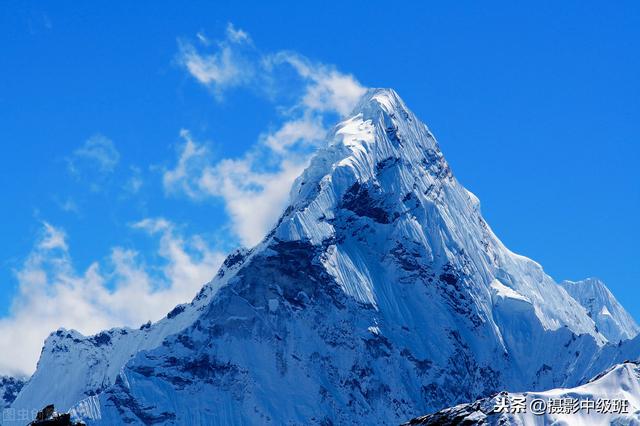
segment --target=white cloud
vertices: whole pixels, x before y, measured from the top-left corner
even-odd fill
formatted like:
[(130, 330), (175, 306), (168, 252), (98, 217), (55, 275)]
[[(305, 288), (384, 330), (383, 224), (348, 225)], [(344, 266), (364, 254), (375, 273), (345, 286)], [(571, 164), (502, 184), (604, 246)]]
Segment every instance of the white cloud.
[(270, 149), (278, 153), (285, 153), (298, 143), (305, 144), (309, 141), (320, 141), (326, 135), (326, 130), (323, 126), (321, 120), (317, 117), (311, 117), (307, 116), (298, 119), (294, 119), (287, 121), (276, 131), (263, 136), (263, 143), (267, 145)]
[(249, 35), (244, 31), (240, 29), (235, 28), (234, 24), (229, 22), (226, 29), (227, 39), (235, 43), (251, 43), (251, 39)]
[(38, 247), (43, 250), (47, 250), (60, 249), (66, 251), (67, 249), (66, 237), (65, 232), (61, 230), (54, 227), (47, 222), (43, 222), (43, 235), (39, 242)]
[(307, 110), (319, 112), (336, 112), (342, 116), (347, 115), (367, 90), (351, 75), (340, 73), (335, 68), (322, 64), (312, 63), (301, 55), (290, 52), (279, 52), (265, 58), (265, 66), (272, 71), (276, 65), (287, 64), (293, 67), (299, 75), (307, 81), (306, 87), (301, 102)]
[[(283, 92), (290, 101), (288, 105), (276, 105), (278, 109), (285, 112), (276, 130), (259, 135), (255, 143), (242, 155), (236, 158), (226, 158), (213, 163), (205, 146), (195, 142), (189, 132), (182, 130), (181, 135), (184, 140), (175, 167), (164, 171), (163, 182), (167, 194), (183, 193), (195, 200), (210, 196), (223, 198), (231, 223), (231, 228), (243, 244), (251, 247), (262, 239), (286, 205), (291, 184), (306, 166), (313, 150), (319, 146), (327, 130), (324, 124), (328, 116), (343, 116), (349, 113), (366, 90), (353, 76), (341, 73), (331, 66), (311, 62), (303, 56), (292, 52), (261, 53), (255, 47), (248, 33), (228, 24), (225, 39), (217, 43), (207, 52), (201, 52), (190, 43), (181, 42), (180, 63), (198, 82), (213, 90), (218, 98), (227, 88), (243, 86), (275, 100)], [(237, 73), (242, 63), (242, 75)], [(298, 80), (292, 84), (292, 77)]]
[(66, 159), (69, 174), (83, 184), (88, 186), (92, 191), (97, 192), (101, 191), (112, 176), (120, 160), (120, 154), (111, 140), (103, 135), (97, 134), (84, 141), (86, 142), (78, 148)]
[(197, 39), (203, 44), (205, 45), (209, 45), (210, 41), (209, 40), (203, 32), (198, 32), (196, 35)]
[(63, 201), (58, 200), (60, 199), (55, 199), (56, 202), (61, 210), (68, 213), (74, 213), (79, 214), (80, 210), (76, 202), (71, 198), (67, 198)]
[(225, 159), (213, 167), (204, 169), (199, 179), (198, 183), (201, 189), (211, 195), (220, 197), (224, 199), (227, 212), (231, 220), (232, 229), (245, 246), (252, 246), (260, 241), (274, 224), (279, 214), (281, 214), (288, 200), (290, 187), (297, 176), (303, 171), (307, 164), (306, 157), (295, 160), (282, 159), (276, 171), (270, 172), (254, 172), (255, 167), (250, 157), (238, 160)]
[(84, 272), (75, 269), (63, 231), (47, 223), (43, 224), (43, 233), (17, 274), (19, 291), (12, 303), (10, 315), (0, 320), (0, 373), (18, 375), (31, 373), (34, 369), (44, 340), (48, 334), (59, 327), (74, 328), (85, 334), (91, 334), (107, 328), (124, 325), (137, 326), (147, 321), (159, 319), (178, 303), (189, 301), (205, 283), (211, 279), (223, 258), (222, 254), (212, 249), (198, 236), (185, 237), (173, 224), (163, 219), (146, 219), (132, 226), (159, 237), (157, 255), (164, 261), (159, 271), (145, 266), (145, 260), (134, 250), (114, 246), (105, 262), (93, 262)]
[(166, 170), (163, 174), (163, 185), (166, 191), (171, 192), (183, 192), (190, 197), (194, 198), (198, 198), (199, 194), (198, 188), (195, 188), (192, 181), (195, 174), (199, 174), (202, 169), (207, 166), (208, 150), (202, 145), (196, 144), (192, 139), (189, 131), (182, 129), (179, 134), (185, 142), (181, 147), (177, 164), (174, 169)]
[[(225, 39), (215, 43), (216, 50), (210, 54), (206, 55), (200, 54), (194, 45), (188, 42), (180, 41), (179, 46), (178, 63), (187, 69), (190, 74), (199, 82), (210, 88), (218, 99), (222, 98), (223, 91), (228, 88), (249, 84), (254, 78), (255, 67), (251, 61), (251, 57), (244, 53), (244, 47), (250, 47), (251, 40), (247, 33), (234, 27), (230, 22), (227, 27)], [(201, 32), (195, 35), (204, 46), (208, 46), (212, 44)]]
[(288, 92), (293, 88), (289, 73), (283, 67), (288, 66), (301, 81), (303, 92), (298, 106), (308, 111), (323, 112), (336, 112), (343, 116), (349, 113), (358, 100), (367, 90), (352, 75), (341, 73), (332, 66), (311, 61), (302, 55), (289, 51), (282, 51), (270, 53), (262, 53), (255, 47), (249, 33), (228, 23), (224, 40), (213, 43), (200, 32), (196, 36), (205, 47), (213, 47), (207, 52), (201, 52), (192, 44), (186, 41), (180, 41), (179, 46), (178, 63), (186, 69), (197, 81), (213, 90), (219, 99), (226, 89), (239, 86), (250, 87), (264, 94), (283, 91)]
[[(289, 190), (293, 181), (302, 171), (307, 163), (307, 156), (288, 153), (284, 156), (272, 154), (277, 165), (272, 169), (259, 171), (261, 158), (256, 151), (252, 151), (237, 159), (224, 159), (216, 163), (211, 162), (208, 152), (203, 146), (195, 143), (188, 132), (182, 132), (184, 141), (175, 169), (165, 170), (163, 182), (168, 193), (182, 193), (194, 199), (201, 199), (205, 197), (221, 197), (225, 203), (225, 208), (230, 218), (231, 228), (242, 244), (252, 246), (262, 239), (286, 204)], [(289, 135), (288, 140), (292, 143), (301, 138), (295, 136), (292, 129), (279, 129)], [(268, 135), (262, 138), (266, 144), (275, 144)], [(309, 128), (302, 131), (309, 133)]]
[(137, 194), (143, 186), (144, 181), (141, 175), (141, 171), (138, 167), (130, 166), (131, 174), (124, 185), (124, 189), (131, 194)]
[(75, 150), (72, 157), (69, 162), (69, 168), (72, 173), (78, 173), (80, 167), (89, 167), (93, 168), (97, 167), (102, 173), (111, 173), (119, 162), (120, 155), (112, 141), (103, 135), (97, 134), (88, 139), (81, 147)]
[(230, 47), (225, 47), (217, 54), (205, 57), (198, 55), (192, 46), (185, 44), (182, 48), (182, 59), (185, 66), (189, 71), (199, 82), (210, 86), (215, 89), (237, 86), (249, 81), (251, 77), (251, 69), (243, 65), (240, 61), (240, 59), (235, 57), (233, 51)]

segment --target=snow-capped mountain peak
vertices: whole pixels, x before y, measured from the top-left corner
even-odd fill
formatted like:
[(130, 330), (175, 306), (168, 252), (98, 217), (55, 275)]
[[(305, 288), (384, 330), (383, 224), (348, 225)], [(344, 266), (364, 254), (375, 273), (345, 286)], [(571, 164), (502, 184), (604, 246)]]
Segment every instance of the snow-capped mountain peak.
[[(329, 146), (317, 154), (309, 167), (293, 186), (291, 207), (283, 217), (274, 235), (281, 240), (308, 240), (316, 245), (334, 238), (339, 232), (337, 214), (347, 216), (350, 212), (367, 222), (386, 237), (374, 241), (379, 250), (394, 250), (380, 245), (414, 244), (420, 247), (420, 254), (424, 261), (468, 270), (476, 275), (468, 289), (477, 308), (478, 321), (493, 321), (492, 284), (496, 279), (528, 300), (533, 314), (546, 329), (557, 329), (565, 325), (575, 332), (592, 334), (601, 344), (604, 340), (582, 308), (548, 277), (537, 263), (512, 253), (498, 240), (482, 217), (478, 199), (458, 183), (431, 132), (407, 107), (394, 91), (389, 89), (372, 89), (366, 93), (349, 118), (338, 124), (329, 136)], [(347, 265), (331, 266), (339, 282), (346, 282), (356, 275), (367, 288), (352, 291), (356, 298), (367, 294), (366, 301), (377, 303), (370, 278), (376, 275), (374, 271), (363, 271), (364, 265), (347, 261)], [(352, 270), (353, 274), (343, 279), (344, 268)]]
[(601, 333), (610, 341), (615, 343), (621, 340), (631, 339), (640, 333), (640, 327), (624, 308), (620, 304), (611, 292), (602, 281), (596, 278), (589, 278), (579, 281), (564, 281), (559, 284), (577, 301), (587, 310), (588, 314), (593, 320)]
[[(15, 402), (16, 407), (33, 407), (54, 402), (59, 409), (69, 409), (98, 424), (136, 423), (205, 424), (341, 424), (364, 423), (395, 424), (422, 413), (489, 394), (499, 389), (540, 389), (579, 383), (603, 348), (613, 350), (583, 306), (552, 280), (536, 262), (508, 251), (481, 216), (479, 200), (456, 180), (433, 135), (391, 89), (368, 90), (352, 113), (328, 134), (326, 147), (319, 151), (292, 187), (290, 204), (274, 228), (256, 248), (230, 254), (220, 272), (189, 305), (178, 306), (167, 318), (140, 330), (110, 330), (108, 345), (90, 344), (100, 337), (52, 336), (45, 347), (37, 371)], [(53, 351), (62, 339), (67, 350)], [(65, 371), (84, 372), (70, 377)]]

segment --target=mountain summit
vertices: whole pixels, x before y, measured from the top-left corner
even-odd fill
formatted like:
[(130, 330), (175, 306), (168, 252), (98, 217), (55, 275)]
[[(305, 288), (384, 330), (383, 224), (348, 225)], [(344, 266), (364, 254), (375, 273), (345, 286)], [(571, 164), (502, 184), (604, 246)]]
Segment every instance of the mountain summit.
[[(546, 275), (538, 263), (508, 251), (481, 216), (479, 200), (456, 180), (433, 135), (392, 90), (376, 89), (367, 92), (351, 115), (330, 131), (326, 147), (320, 150), (292, 187), (290, 204), (266, 239), (251, 250), (238, 250), (229, 256), (215, 278), (187, 305), (180, 305), (159, 322), (136, 329), (114, 329), (87, 338), (73, 331), (59, 330), (47, 339), (36, 373), (15, 400), (14, 407), (37, 407), (52, 403), (61, 409), (69, 409), (92, 424), (369, 424), (395, 424), (458, 402), (476, 399), (502, 389), (543, 389), (576, 384), (590, 376), (592, 369), (620, 358), (628, 344), (617, 346), (619, 336), (632, 337), (629, 328), (615, 322), (603, 334), (580, 301)], [(607, 342), (614, 335), (616, 347)]]

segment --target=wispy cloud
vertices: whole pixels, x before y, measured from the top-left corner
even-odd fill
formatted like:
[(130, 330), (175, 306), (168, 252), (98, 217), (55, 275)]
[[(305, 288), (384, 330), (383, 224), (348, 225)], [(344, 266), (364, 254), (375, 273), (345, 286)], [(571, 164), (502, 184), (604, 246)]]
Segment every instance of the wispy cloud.
[(54, 227), (47, 222), (43, 222), (43, 234), (39, 242), (37, 247), (42, 250), (50, 250), (59, 249), (65, 251), (68, 249), (66, 241), (66, 237), (65, 232), (61, 230)]
[(237, 29), (232, 23), (228, 23), (226, 30), (227, 38), (231, 41), (237, 43), (251, 43), (251, 39), (248, 33), (240, 29)]
[[(248, 84), (254, 80), (255, 65), (251, 56), (246, 51), (252, 49), (251, 39), (247, 33), (229, 24), (227, 28), (225, 38), (215, 43), (216, 50), (206, 55), (200, 54), (196, 46), (186, 41), (180, 41), (178, 60), (196, 80), (211, 89), (218, 99), (222, 99), (223, 90), (229, 88)], [(213, 43), (201, 32), (196, 36), (202, 45), (208, 46)]]
[(96, 134), (85, 141), (85, 143), (74, 151), (66, 160), (69, 174), (78, 180), (88, 185), (91, 190), (96, 191), (101, 190), (104, 184), (113, 173), (117, 166), (120, 160), (120, 154), (112, 140), (100, 134)]
[(106, 173), (112, 172), (118, 163), (120, 156), (112, 140), (100, 134), (88, 138), (83, 145), (74, 151), (69, 163), (72, 172), (78, 173), (78, 168), (87, 165), (90, 167), (97, 167), (101, 172)]
[(243, 158), (222, 160), (214, 166), (204, 169), (198, 180), (199, 187), (209, 195), (220, 197), (224, 200), (227, 212), (230, 216), (232, 229), (244, 245), (252, 246), (259, 242), (274, 223), (288, 201), (289, 191), (292, 183), (307, 165), (306, 157), (298, 158), (281, 158), (277, 167), (273, 172), (256, 172), (255, 157), (248, 155)]
[(60, 209), (65, 212), (70, 213), (74, 213), (78, 214), (80, 210), (76, 202), (71, 198), (69, 197), (62, 201), (58, 200), (56, 201)]
[(164, 187), (168, 194), (182, 193), (191, 198), (218, 197), (223, 198), (231, 223), (231, 228), (243, 244), (250, 246), (258, 242), (274, 223), (287, 202), (291, 184), (307, 165), (310, 155), (322, 142), (327, 130), (325, 126), (328, 117), (344, 116), (349, 113), (366, 90), (353, 76), (339, 72), (334, 66), (313, 62), (298, 53), (286, 51), (263, 53), (257, 49), (248, 33), (229, 23), (224, 39), (215, 43), (206, 41), (201, 49), (186, 41), (181, 41), (178, 61), (193, 78), (213, 92), (218, 100), (222, 99), (223, 92), (232, 88), (245, 87), (274, 101), (280, 98), (288, 99), (284, 104), (275, 102), (274, 107), (283, 112), (281, 121), (275, 130), (262, 133), (251, 147), (241, 156), (213, 161), (205, 145), (196, 142), (187, 130), (180, 132), (183, 140), (175, 167), (165, 170), (163, 178)]
[(331, 66), (323, 64), (313, 63), (303, 56), (293, 52), (278, 52), (264, 58), (263, 63), (269, 72), (277, 72), (279, 66), (289, 64), (306, 82), (301, 100), (302, 104), (306, 110), (318, 112), (337, 112), (341, 117), (349, 113), (366, 90), (352, 75), (341, 73)]
[(197, 182), (197, 177), (205, 168), (209, 166), (208, 159), (208, 151), (205, 146), (195, 143), (187, 130), (184, 129), (180, 131), (180, 135), (184, 142), (180, 147), (176, 166), (173, 169), (165, 170), (163, 174), (163, 184), (166, 192), (183, 192), (190, 197), (197, 198), (201, 195), (201, 191)]
[(124, 185), (124, 189), (130, 194), (137, 194), (144, 185), (144, 181), (142, 177), (142, 173), (139, 167), (134, 166), (130, 166), (130, 175), (126, 181)]
[[(284, 123), (279, 129), (272, 133), (261, 135), (255, 146), (239, 158), (227, 158), (214, 162), (206, 146), (195, 142), (189, 132), (182, 130), (181, 135), (184, 141), (180, 148), (177, 162), (174, 168), (165, 170), (163, 177), (164, 188), (169, 194), (182, 193), (195, 200), (211, 197), (222, 198), (231, 223), (231, 229), (243, 245), (252, 246), (262, 239), (286, 204), (291, 184), (307, 165), (309, 153), (295, 144), (307, 145), (317, 143), (324, 135), (324, 129), (315, 121), (295, 120)], [(273, 167), (265, 167), (265, 163), (272, 163)]]
[(14, 299), (9, 316), (0, 320), (0, 374), (30, 374), (35, 367), (43, 341), (49, 333), (59, 327), (74, 328), (85, 334), (95, 333), (103, 329), (121, 325), (137, 326), (147, 321), (159, 319), (178, 303), (189, 301), (205, 283), (212, 278), (223, 257), (221, 253), (214, 250), (199, 236), (186, 236), (170, 222), (161, 218), (148, 218), (132, 226), (157, 239), (157, 255), (163, 262), (159, 269), (148, 267), (144, 257), (134, 250), (115, 246), (105, 261), (94, 262), (83, 271), (78, 271), (74, 265), (65, 232), (48, 223), (43, 223), (42, 232), (32, 251), (16, 274), (19, 284), (19, 292)]
[[(312, 61), (299, 53), (291, 51), (261, 52), (254, 44), (250, 34), (229, 22), (223, 40), (212, 41), (199, 31), (196, 36), (202, 48), (186, 40), (179, 40), (179, 49), (177, 61), (192, 77), (215, 93), (218, 100), (222, 100), (222, 95), (226, 90), (237, 87), (248, 87), (258, 92), (269, 95), (279, 92), (290, 92), (295, 84), (302, 90), (297, 107), (318, 112), (336, 112), (342, 115), (348, 114), (358, 100), (366, 90), (352, 75), (341, 73), (333, 66)], [(291, 77), (296, 77), (300, 81), (292, 82)]]
[(307, 115), (295, 119), (291, 119), (283, 123), (279, 129), (272, 133), (263, 134), (261, 142), (276, 153), (285, 154), (294, 148), (299, 144), (303, 145), (320, 141), (325, 135), (326, 131), (320, 118), (316, 116)]

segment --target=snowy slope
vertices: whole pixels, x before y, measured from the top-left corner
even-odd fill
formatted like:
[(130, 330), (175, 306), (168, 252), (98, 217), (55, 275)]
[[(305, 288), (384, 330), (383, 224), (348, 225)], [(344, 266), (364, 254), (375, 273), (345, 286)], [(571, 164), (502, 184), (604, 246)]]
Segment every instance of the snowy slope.
[[(468, 404), (463, 404), (412, 420), (406, 425), (452, 425), (456, 424), (537, 426), (550, 425), (593, 426), (626, 425), (640, 425), (640, 365), (634, 362), (627, 362), (613, 367), (584, 385), (567, 389), (555, 389), (543, 392), (535, 392), (512, 394), (506, 392)], [(504, 405), (511, 407), (518, 405), (518, 398), (524, 402), (525, 412), (511, 413), (499, 408)], [(545, 405), (536, 405), (535, 400), (543, 400)]]
[(587, 310), (588, 314), (594, 321), (600, 332), (611, 342), (616, 342), (633, 338), (640, 332), (640, 328), (634, 320), (623, 308), (603, 282), (596, 278), (590, 278), (580, 281), (564, 281), (559, 284), (577, 301)]
[(15, 378), (6, 376), (0, 376), (0, 412), (11, 405), (15, 399), (18, 393), (24, 385), (24, 381), (20, 379)]
[(160, 346), (166, 337), (183, 329), (195, 321), (220, 286), (236, 272), (232, 261), (246, 252), (239, 250), (229, 256), (212, 282), (204, 286), (191, 303), (177, 306), (163, 319), (154, 324), (145, 324), (138, 329), (116, 328), (91, 336), (86, 337), (76, 331), (61, 329), (51, 334), (45, 342), (36, 371), (26, 384), (12, 406), (30, 410), (38, 410), (48, 404), (54, 404), (59, 410), (67, 410), (79, 401), (97, 394), (113, 384), (122, 367), (138, 352)]
[(60, 409), (71, 409), (94, 424), (117, 424), (124, 421), (136, 424), (395, 424), (420, 414), (487, 395), (500, 389), (544, 389), (580, 383), (594, 368), (607, 367), (638, 348), (638, 338), (619, 346), (609, 344), (586, 309), (550, 278), (536, 262), (508, 251), (481, 216), (479, 200), (457, 182), (429, 129), (414, 116), (393, 90), (369, 90), (351, 115), (329, 133), (327, 147), (318, 152), (291, 190), (291, 203), (274, 228), (254, 250), (232, 254), (219, 274), (182, 313), (141, 330), (115, 330), (88, 338), (64, 331), (49, 337), (36, 372), (13, 405), (31, 407), (55, 401)]

